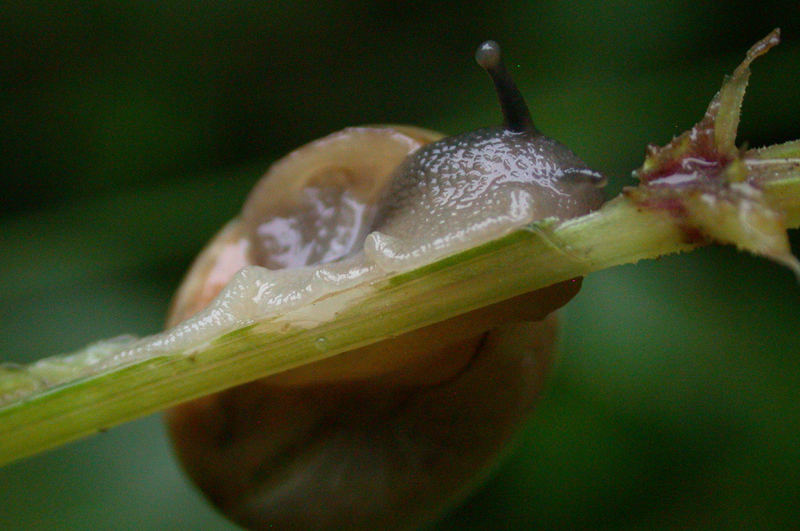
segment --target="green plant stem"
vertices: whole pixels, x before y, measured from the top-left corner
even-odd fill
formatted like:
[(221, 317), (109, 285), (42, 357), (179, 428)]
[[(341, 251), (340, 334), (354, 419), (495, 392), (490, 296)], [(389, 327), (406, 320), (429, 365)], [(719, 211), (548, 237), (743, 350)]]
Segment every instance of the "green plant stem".
[[(35, 391), (0, 409), (0, 465), (197, 397), (400, 334), (510, 297), (616, 265), (691, 249), (699, 244), (687, 242), (683, 229), (667, 213), (639, 208), (624, 197), (618, 197), (593, 214), (558, 224), (548, 220), (533, 224), (497, 240), (441, 260), (414, 271), (385, 278), (367, 287), (361, 286), (334, 294), (311, 305), (339, 309), (334, 318), (306, 328), (286, 331), (285, 318), (265, 320), (224, 335), (204, 345), (112, 369), (50, 389)], [(792, 226), (800, 225), (800, 177), (771, 183), (765, 191), (778, 198)]]

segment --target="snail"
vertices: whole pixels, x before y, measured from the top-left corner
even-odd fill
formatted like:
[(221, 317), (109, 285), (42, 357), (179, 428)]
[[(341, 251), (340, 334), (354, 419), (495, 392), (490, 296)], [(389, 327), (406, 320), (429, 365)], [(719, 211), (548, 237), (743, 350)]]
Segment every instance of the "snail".
[[(437, 516), (479, 481), (531, 408), (550, 362), (556, 323), (552, 313), (579, 292), (579, 278), (466, 313), (424, 328), (179, 405), (167, 413), (166, 421), (176, 454), (191, 479), (225, 515), (248, 529), (365, 529), (410, 528)], [(601, 206), (603, 178), (560, 143), (542, 135), (534, 126), (526, 104), (503, 64), (498, 44), (488, 40), (477, 49), (476, 60), (493, 79), (503, 112), (504, 126), (486, 128), (450, 137), (412, 126), (370, 126), (349, 128), (303, 146), (272, 165), (245, 202), (240, 216), (224, 227), (196, 259), (174, 299), (168, 323), (173, 326), (205, 308), (241, 268), (255, 264), (277, 274), (349, 263), (392, 271), (407, 269), (543, 217), (569, 218), (587, 213)]]

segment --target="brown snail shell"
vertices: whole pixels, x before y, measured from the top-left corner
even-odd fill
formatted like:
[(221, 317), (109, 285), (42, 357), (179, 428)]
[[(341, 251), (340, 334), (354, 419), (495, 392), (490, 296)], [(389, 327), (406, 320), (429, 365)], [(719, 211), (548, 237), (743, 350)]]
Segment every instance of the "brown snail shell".
[[(476, 310), (415, 331), (183, 404), (167, 413), (167, 422), (176, 452), (189, 475), (208, 498), (233, 520), (251, 529), (381, 529), (411, 527), (433, 517), (464, 494), (494, 460), (532, 406), (550, 364), (556, 325), (552, 312), (570, 300), (579, 290), (580, 280), (572, 280)], [(250, 195), (239, 218), (226, 225), (198, 257), (176, 295), (168, 322), (172, 326), (204, 308), (240, 268), (253, 263), (272, 269), (290, 269), (338, 261), (362, 252), (384, 256), (388, 265), (420, 253), (447, 253), (447, 236), (453, 244), (511, 223), (504, 213), (519, 203), (525, 217), (573, 217), (598, 207), (603, 200), (597, 186), (601, 178), (564, 147), (536, 131), (521, 97), (503, 68), (496, 43), (486, 43), (478, 51), (478, 61), (493, 75), (503, 107), (507, 125), (442, 139), (440, 134), (409, 126), (352, 127), (306, 145), (274, 164)], [(445, 241), (444, 247), (413, 243), (423, 241)]]

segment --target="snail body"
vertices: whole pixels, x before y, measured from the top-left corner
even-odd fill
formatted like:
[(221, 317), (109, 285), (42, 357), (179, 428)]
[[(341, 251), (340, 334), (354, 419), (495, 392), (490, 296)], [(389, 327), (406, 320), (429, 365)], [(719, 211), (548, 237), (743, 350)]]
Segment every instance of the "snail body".
[[(556, 332), (552, 312), (570, 300), (581, 286), (575, 279), (467, 313), (427, 327), (183, 404), (168, 412), (167, 421), (176, 452), (188, 474), (210, 500), (235, 521), (251, 529), (362, 529), (411, 527), (439, 514), (487, 469), (531, 407), (548, 366)], [(255, 284), (260, 295), (291, 304), (377, 273), (406, 270), (507, 232), (534, 219), (553, 216), (564, 219), (589, 212), (602, 204), (601, 177), (562, 145), (536, 131), (522, 97), (505, 70), (496, 44), (490, 41), (481, 45), (475, 58), (492, 76), (503, 107), (505, 125), (449, 137), (410, 126), (380, 126), (349, 128), (304, 146), (273, 165), (245, 202), (241, 216), (226, 226), (199, 256), (176, 295), (168, 324), (174, 325), (188, 319), (212, 319), (227, 302), (225, 294)]]

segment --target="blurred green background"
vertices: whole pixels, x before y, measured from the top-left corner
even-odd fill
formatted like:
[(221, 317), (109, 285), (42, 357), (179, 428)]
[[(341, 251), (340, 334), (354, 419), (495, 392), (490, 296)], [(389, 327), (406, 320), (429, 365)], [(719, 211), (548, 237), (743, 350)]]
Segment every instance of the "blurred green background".
[[(489, 80), (473, 62), (472, 52), (483, 38), (499, 40), (541, 130), (569, 145), (589, 163), (612, 177), (608, 192), (614, 195), (641, 161), (646, 142), (663, 143), (698, 120), (721, 81), (742, 58), (747, 48), (777, 25), (783, 28), (783, 44), (755, 63), (739, 138), (753, 146), (800, 137), (800, 9), (797, 2), (439, 2), (190, 2), (2, 2), (0, 18), (0, 360), (24, 362), (123, 333), (148, 334), (160, 329), (171, 292), (200, 246), (232, 215), (269, 161), (310, 140), (348, 125), (383, 122), (409, 123), (453, 133), (500, 121)], [(435, 529), (533, 529), (786, 528), (800, 519), (800, 287), (786, 269), (729, 249), (716, 248), (593, 274), (565, 314), (559, 362), (540, 407), (495, 477)], [(232, 529), (185, 481), (173, 461), (156, 415), (0, 470), (0, 529)]]

